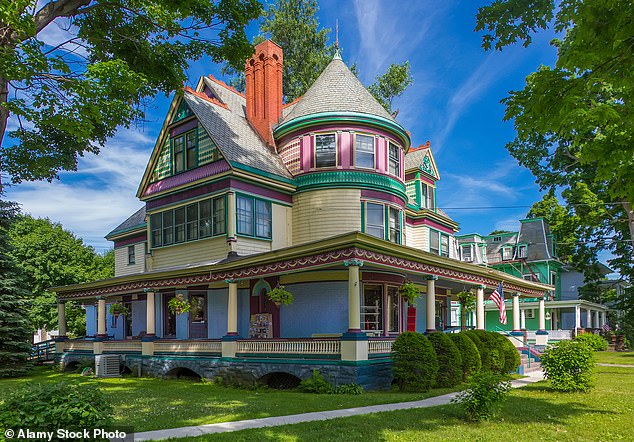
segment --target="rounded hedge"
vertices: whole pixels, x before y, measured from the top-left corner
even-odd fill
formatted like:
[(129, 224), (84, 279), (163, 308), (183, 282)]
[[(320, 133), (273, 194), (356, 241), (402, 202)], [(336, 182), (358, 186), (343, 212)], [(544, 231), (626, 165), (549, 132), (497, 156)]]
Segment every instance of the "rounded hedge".
[(592, 350), (589, 346), (582, 342), (573, 340), (561, 341), (547, 348), (541, 356), (541, 365), (544, 371), (544, 377), (551, 382), (553, 389), (566, 392), (577, 391), (588, 391), (592, 386), (592, 379), (591, 375), (594, 364), (594, 355)]
[(442, 332), (433, 332), (427, 335), (428, 340), (432, 343), (439, 365), (439, 370), (436, 379), (436, 385), (440, 387), (451, 387), (457, 385), (461, 382), (463, 377), (462, 368), (462, 360), (460, 352), (453, 340), (446, 334)]
[(584, 333), (577, 336), (574, 340), (578, 342), (582, 342), (589, 346), (593, 351), (606, 351), (608, 348), (608, 341), (601, 336), (590, 333)]
[(464, 332), (472, 341), (476, 346), (480, 355), (481, 361), (481, 371), (491, 371), (491, 355), (489, 349), (485, 344), (480, 338), (479, 333), (476, 332), (479, 330), (470, 330)]
[(521, 363), (519, 352), (513, 343), (505, 336), (499, 333), (490, 332), (490, 336), (498, 342), (499, 350), (504, 358), (504, 364), (501, 373), (512, 373), (517, 371)]
[(480, 371), (482, 365), (480, 355), (477, 347), (471, 338), (470, 339), (466, 332), (461, 332), (459, 333), (453, 333), (449, 335), (461, 354), (462, 362), (461, 368), (463, 373), (463, 380), (466, 381), (468, 377)]
[(414, 332), (405, 332), (398, 336), (392, 347), (391, 357), (393, 361), (393, 375), (401, 390), (426, 392), (431, 388), (439, 370), (439, 366), (433, 346), (427, 338), (420, 333)]

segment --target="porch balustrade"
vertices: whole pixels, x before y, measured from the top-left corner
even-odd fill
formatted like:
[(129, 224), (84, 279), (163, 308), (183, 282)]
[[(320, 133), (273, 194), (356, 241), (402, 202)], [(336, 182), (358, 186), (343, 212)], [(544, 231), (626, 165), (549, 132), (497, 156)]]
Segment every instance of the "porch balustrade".
[(63, 352), (74, 351), (86, 351), (93, 352), (93, 341), (77, 340), (70, 340), (72, 341), (66, 341), (59, 344), (63, 345)]
[(140, 353), (142, 349), (142, 345), (140, 341), (103, 341), (103, 351), (111, 353), (124, 352), (126, 353), (131, 352), (136, 352)]
[(207, 353), (222, 353), (222, 345), (221, 341), (165, 341), (159, 340), (154, 342), (154, 353), (194, 353), (198, 354)]
[(391, 353), (393, 342), (394, 344), (394, 339), (371, 339), (368, 343), (368, 354), (386, 354)]
[(339, 355), (341, 351), (341, 342), (337, 339), (307, 339), (303, 340), (248, 340), (238, 341), (237, 346), (237, 353), (260, 354), (300, 354)]

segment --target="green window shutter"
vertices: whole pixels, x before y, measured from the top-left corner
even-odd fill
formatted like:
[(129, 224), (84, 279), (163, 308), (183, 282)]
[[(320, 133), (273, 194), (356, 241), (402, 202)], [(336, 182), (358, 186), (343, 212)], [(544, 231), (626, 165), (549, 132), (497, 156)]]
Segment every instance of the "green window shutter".
[(199, 128), (198, 131), (197, 141), (198, 143), (198, 166), (203, 165), (217, 160), (220, 158), (220, 154), (216, 145), (212, 139), (208, 136), (207, 132), (203, 128)]
[(153, 172), (151, 181), (154, 182), (166, 178), (172, 174), (171, 142), (171, 138), (167, 134), (165, 140), (158, 157), (156, 165)]

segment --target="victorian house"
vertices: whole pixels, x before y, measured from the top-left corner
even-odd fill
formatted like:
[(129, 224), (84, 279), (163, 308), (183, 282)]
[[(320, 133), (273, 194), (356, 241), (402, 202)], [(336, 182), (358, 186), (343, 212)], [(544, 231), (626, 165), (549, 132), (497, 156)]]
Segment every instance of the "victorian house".
[[(449, 326), (451, 300), (461, 290), (474, 290), (478, 300), (477, 327), (485, 328), (484, 299), (501, 283), (512, 294), (537, 300), (553, 289), (546, 281), (535, 281), (460, 260), (456, 223), (435, 206), (439, 174), (429, 144), (412, 148), (410, 134), (373, 98), (337, 54), (302, 98), (284, 105), (282, 98), (283, 51), (270, 40), (258, 45), (245, 67), (246, 94), (240, 93), (211, 76), (201, 77), (195, 89), (188, 88), (174, 98), (138, 189), (143, 207), (106, 236), (115, 243), (116, 275), (112, 279), (56, 288), (60, 304), (60, 334), (65, 335), (64, 301), (75, 300), (86, 306), (88, 339), (59, 341), (56, 351), (64, 364), (106, 353), (122, 355), (122, 363), (134, 371), (161, 376), (185, 367), (204, 377), (234, 376), (261, 381), (280, 375), (302, 379), (318, 369), (339, 383), (355, 382), (370, 388), (388, 387), (391, 381), (390, 348), (397, 334), (407, 330), (443, 330)], [(277, 306), (266, 294), (280, 285), (294, 295), (292, 304)], [(414, 282), (422, 295), (409, 306), (398, 293), (405, 280)], [(191, 310), (178, 314), (167, 307), (175, 296), (187, 301)], [(125, 305), (125, 315), (110, 311), (113, 304)]]

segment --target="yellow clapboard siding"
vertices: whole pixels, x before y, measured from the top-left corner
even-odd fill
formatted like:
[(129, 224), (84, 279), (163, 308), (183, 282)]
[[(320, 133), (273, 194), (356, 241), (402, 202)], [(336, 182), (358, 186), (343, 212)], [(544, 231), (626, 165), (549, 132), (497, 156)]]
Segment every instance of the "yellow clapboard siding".
[(239, 236), (236, 245), (236, 250), (239, 255), (248, 255), (270, 251), (271, 249), (271, 240), (263, 240)]
[(293, 245), (319, 240), (348, 232), (361, 231), (361, 214), (360, 189), (325, 189), (300, 193), (294, 196), (292, 216), (293, 227), (292, 232)]
[(135, 254), (135, 264), (128, 264), (128, 246), (119, 247), (114, 250), (115, 260), (115, 277), (120, 276), (144, 272), (145, 270), (145, 251), (144, 242), (134, 244)]
[(429, 250), (429, 230), (427, 226), (417, 226), (417, 227), (406, 225), (406, 245), (410, 247), (416, 248), (420, 250), (427, 251)]
[(199, 263), (217, 260), (226, 258), (228, 250), (225, 236), (184, 243), (166, 247), (154, 249), (152, 254), (151, 265), (152, 270), (181, 265)]
[(292, 245), (292, 207), (283, 206), (278, 204), (272, 204), (272, 239), (271, 248), (274, 250), (290, 246)]

